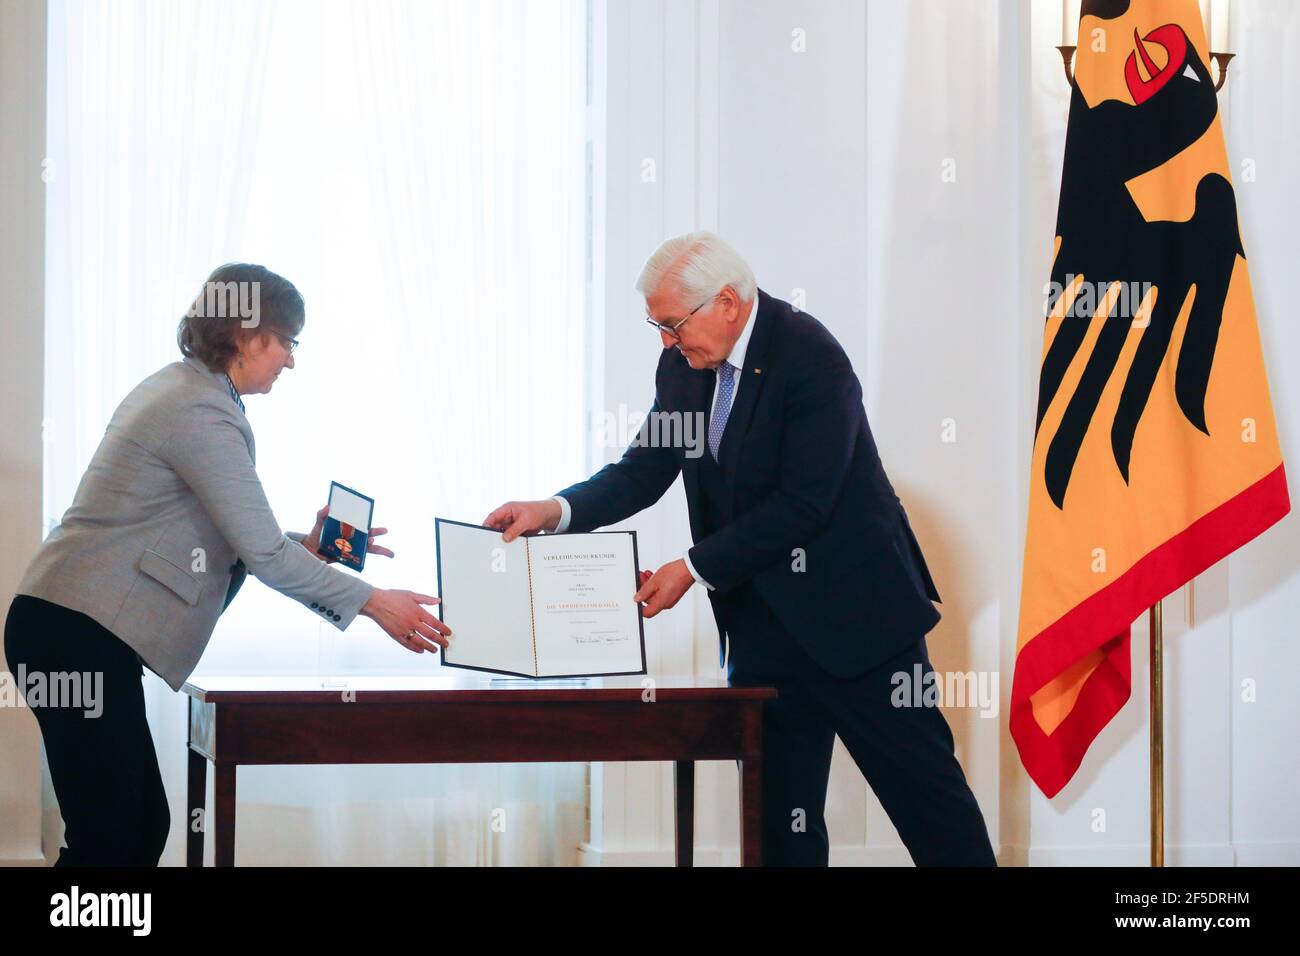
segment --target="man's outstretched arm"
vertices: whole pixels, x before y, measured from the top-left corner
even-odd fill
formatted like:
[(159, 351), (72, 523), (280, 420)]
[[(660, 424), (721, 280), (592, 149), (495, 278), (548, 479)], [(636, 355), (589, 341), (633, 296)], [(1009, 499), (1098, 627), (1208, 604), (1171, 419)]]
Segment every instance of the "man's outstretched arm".
[[(681, 467), (672, 447), (654, 447), (640, 439), (634, 439), (618, 462), (607, 465), (589, 479), (566, 488), (549, 500), (507, 502), (491, 512), (483, 522), (484, 526), (503, 529), (506, 542), (536, 531), (588, 531), (619, 522), (649, 507), (659, 500), (677, 477)], [(661, 411), (657, 398), (638, 436), (653, 435), (652, 425)]]

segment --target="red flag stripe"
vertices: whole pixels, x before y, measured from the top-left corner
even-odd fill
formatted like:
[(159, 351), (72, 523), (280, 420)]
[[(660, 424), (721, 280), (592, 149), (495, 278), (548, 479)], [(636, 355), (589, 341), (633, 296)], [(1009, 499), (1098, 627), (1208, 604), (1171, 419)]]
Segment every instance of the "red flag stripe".
[[(1093, 594), (1028, 642), (1017, 655), (1011, 699), (1010, 729), (1027, 772), (1049, 798), (1055, 795), (1073, 775), (1092, 741), (1130, 696), (1130, 624), (1147, 608), (1270, 527), (1291, 510), (1283, 464), (1275, 470), (1147, 554), (1110, 585)], [(1030, 697), (1056, 676), (1100, 647), (1106, 656), (1086, 682), (1070, 714), (1048, 737), (1033, 718)]]

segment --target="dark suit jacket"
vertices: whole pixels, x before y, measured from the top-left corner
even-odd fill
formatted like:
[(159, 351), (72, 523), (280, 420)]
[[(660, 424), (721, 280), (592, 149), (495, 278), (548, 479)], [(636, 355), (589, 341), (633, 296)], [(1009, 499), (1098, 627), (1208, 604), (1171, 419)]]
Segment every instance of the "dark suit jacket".
[[(620, 459), (585, 481), (559, 492), (571, 504), (570, 532), (587, 531), (621, 521), (655, 503), (682, 472), (695, 544), (688, 553), (697, 572), (717, 590), (709, 593), (721, 633), (728, 627), (726, 595), (748, 581), (790, 634), (822, 668), (839, 677), (855, 676), (905, 649), (932, 628), (941, 617), (931, 602), (940, 600), (903, 508), (885, 474), (864, 411), (860, 384), (842, 347), (816, 318), (760, 291), (739, 389), (718, 454), (727, 479), (720, 526), (706, 534), (698, 477), (701, 458), (688, 456), (686, 447), (656, 447), (635, 441)], [(663, 351), (656, 374), (656, 397), (651, 413), (701, 413), (705, 424), (709, 420), (716, 372), (693, 370), (675, 347)], [(663, 429), (643, 430), (642, 436), (662, 434)]]

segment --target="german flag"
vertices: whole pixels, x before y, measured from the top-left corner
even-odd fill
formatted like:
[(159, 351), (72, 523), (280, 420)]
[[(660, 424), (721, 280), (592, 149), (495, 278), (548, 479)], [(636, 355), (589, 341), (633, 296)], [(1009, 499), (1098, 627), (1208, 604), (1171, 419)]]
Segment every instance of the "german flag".
[(1277, 522), (1290, 508), (1225, 144), (1197, 0), (1084, 0), (1082, 11), (1043, 345), (1010, 728), (1027, 772), (1049, 798), (1073, 777), (1091, 743), (1130, 696), (1130, 625), (1149, 607)]

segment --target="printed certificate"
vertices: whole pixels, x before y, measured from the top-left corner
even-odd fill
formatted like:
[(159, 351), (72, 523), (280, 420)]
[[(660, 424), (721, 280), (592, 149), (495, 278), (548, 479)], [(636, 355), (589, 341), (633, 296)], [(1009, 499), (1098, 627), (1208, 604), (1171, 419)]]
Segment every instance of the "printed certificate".
[(504, 543), (500, 531), (440, 518), (436, 520), (440, 616), (453, 629), (452, 648), (443, 652), (443, 663), (449, 666), (531, 677), (572, 677), (646, 673), (641, 608), (632, 599), (640, 587), (635, 532), (603, 532), (531, 536)]

